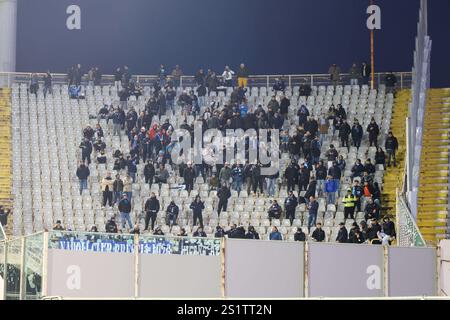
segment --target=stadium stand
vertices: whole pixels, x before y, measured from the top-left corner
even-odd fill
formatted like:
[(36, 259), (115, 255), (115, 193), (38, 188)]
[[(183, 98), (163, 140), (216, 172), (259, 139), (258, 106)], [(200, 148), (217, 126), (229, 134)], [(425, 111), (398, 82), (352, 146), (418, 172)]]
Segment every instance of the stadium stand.
[(9, 88), (0, 88), (0, 154), (2, 155), (0, 159), (0, 204), (6, 207), (10, 208), (11, 204), (11, 128), (10, 123), (11, 119), (10, 90)]
[[(98, 164), (94, 152), (89, 166), (90, 174), (87, 188), (80, 193), (80, 186), (76, 173), (81, 157), (79, 146), (83, 130), (88, 125), (95, 129), (99, 109), (104, 106), (119, 105), (119, 92), (114, 85), (82, 87), (86, 99), (70, 99), (68, 85), (53, 85), (53, 93), (45, 96), (40, 88), (35, 95), (30, 93), (27, 84), (14, 84), (11, 91), (12, 109), (12, 120), (14, 220), (13, 235), (27, 234), (44, 229), (51, 229), (58, 219), (67, 229), (85, 231), (96, 225), (99, 231), (104, 231), (107, 220), (118, 214), (117, 207), (102, 207), (101, 182), (108, 170), (115, 177), (113, 152), (120, 150), (126, 157), (130, 152), (130, 145), (127, 135), (121, 130), (119, 135), (113, 135), (113, 121), (101, 119), (99, 123), (103, 129), (107, 164)], [(161, 204), (156, 223), (164, 234), (177, 235), (183, 227), (190, 236), (196, 229), (192, 224), (192, 211), (189, 206), (196, 195), (200, 195), (205, 207), (203, 214), (206, 234), (212, 237), (218, 224), (228, 229), (233, 225), (254, 226), (261, 238), (267, 238), (272, 226), (277, 226), (284, 239), (294, 240), (294, 235), (299, 227), (308, 235), (314, 231), (314, 227), (308, 230), (308, 209), (304, 203), (296, 207), (293, 225), (285, 217), (284, 202), (288, 192), (282, 178), (290, 159), (289, 152), (282, 152), (280, 163), (280, 177), (277, 181), (273, 198), (267, 195), (267, 186), (264, 193), (255, 195), (248, 194), (244, 186), (239, 195), (232, 187), (227, 210), (217, 217), (218, 194), (202, 176), (196, 177), (191, 194), (179, 187), (185, 182), (178, 174), (177, 166), (165, 165), (170, 175), (166, 183), (153, 183), (151, 187), (144, 180), (143, 172), (145, 164), (141, 161), (137, 166), (137, 180), (132, 185), (132, 202), (131, 220), (140, 224), (143, 233), (144, 207), (151, 192), (155, 193)], [(319, 121), (327, 116), (332, 105), (342, 104), (346, 111), (349, 122), (358, 119), (363, 128), (364, 134), (359, 150), (355, 147), (340, 147), (338, 132), (331, 124), (323, 138), (320, 158), (326, 160), (326, 152), (333, 143), (346, 162), (336, 203), (327, 205), (325, 195), (318, 198), (319, 206), (317, 220), (323, 223), (327, 241), (335, 241), (341, 221), (350, 230), (354, 222), (359, 223), (365, 220), (364, 210), (366, 202), (363, 196), (361, 210), (355, 213), (355, 219), (344, 219), (342, 196), (352, 187), (351, 169), (357, 159), (361, 159), (363, 165), (368, 158), (374, 163), (376, 147), (369, 147), (366, 129), (373, 117), (380, 127), (379, 146), (384, 146), (386, 134), (390, 130), (394, 97), (392, 93), (387, 93), (383, 84), (378, 90), (370, 90), (367, 85), (314, 86), (309, 97), (299, 95), (299, 86), (286, 87), (285, 94), (290, 101), (287, 120), (282, 126), (292, 135), (298, 123), (297, 112), (300, 105), (306, 105), (311, 116)], [(283, 92), (264, 87), (250, 87), (247, 95), (249, 107), (260, 105), (266, 110), (273, 94), (280, 100)], [(182, 127), (184, 119), (181, 108), (177, 107), (175, 115), (169, 113), (153, 116), (152, 123), (164, 124), (167, 118), (174, 128)], [(215, 100), (221, 105), (228, 104), (232, 96), (233, 88), (228, 88), (222, 92), (208, 94), (205, 105), (210, 106)], [(145, 85), (142, 95), (136, 100), (130, 99), (128, 107), (134, 106), (138, 114), (144, 109), (154, 89)], [(179, 207), (178, 226), (169, 227), (166, 223), (166, 209), (172, 199)], [(284, 210), (281, 218), (269, 220), (267, 214), (273, 199), (278, 201)], [(373, 179), (382, 190), (384, 170), (383, 164), (377, 164)], [(186, 119), (189, 126), (194, 120), (194, 115), (188, 115)], [(183, 88), (177, 87), (177, 100), (183, 92)], [(298, 165), (305, 161), (300, 157)], [(184, 87), (187, 92), (194, 88)], [(126, 172), (122, 170), (120, 174), (124, 177)], [(206, 111), (203, 105), (200, 114)]]
[(448, 205), (449, 196), (448, 192), (449, 162), (449, 148), (448, 148), (450, 133), (450, 108), (448, 104), (450, 100), (450, 91), (447, 89), (432, 89), (428, 91), (426, 111), (424, 125), (423, 145), (421, 163), (419, 192), (418, 197), (418, 225), (425, 240), (436, 243), (450, 234), (449, 226)]

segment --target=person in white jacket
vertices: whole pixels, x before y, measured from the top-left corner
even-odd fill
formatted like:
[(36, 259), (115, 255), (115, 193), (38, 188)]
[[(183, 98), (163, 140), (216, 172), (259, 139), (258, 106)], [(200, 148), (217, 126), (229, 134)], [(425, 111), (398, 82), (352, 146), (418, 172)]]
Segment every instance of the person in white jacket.
[(235, 72), (230, 69), (229, 66), (225, 66), (225, 69), (222, 75), (222, 76), (224, 80), (226, 88), (227, 87), (232, 87), (232, 79)]

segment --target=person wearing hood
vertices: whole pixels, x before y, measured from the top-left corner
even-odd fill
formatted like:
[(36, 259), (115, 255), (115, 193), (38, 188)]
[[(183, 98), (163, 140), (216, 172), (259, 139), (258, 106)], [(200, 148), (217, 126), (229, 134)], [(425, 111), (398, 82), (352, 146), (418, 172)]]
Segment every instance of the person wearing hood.
[(253, 239), (258, 240), (260, 239), (259, 235), (256, 231), (254, 227), (250, 225), (248, 228), (248, 232), (245, 234), (245, 238), (248, 239)]
[(150, 198), (146, 201), (144, 209), (146, 213), (145, 220), (145, 226), (144, 230), (148, 230), (148, 228), (150, 220), (151, 220), (151, 230), (154, 230), (154, 226), (156, 221), (157, 215), (160, 209), (160, 205), (159, 201), (156, 197), (155, 193), (153, 191)]
[(175, 204), (174, 200), (172, 200), (166, 210), (166, 224), (170, 226), (176, 225), (177, 223), (177, 219), (179, 212), (179, 207)]
[(129, 228), (133, 230), (133, 225), (131, 221), (130, 215), (131, 209), (131, 203), (129, 199), (128, 198), (126, 193), (123, 193), (122, 198), (118, 205), (118, 209), (120, 213), (122, 229), (124, 229), (126, 225), (126, 222), (128, 222)]

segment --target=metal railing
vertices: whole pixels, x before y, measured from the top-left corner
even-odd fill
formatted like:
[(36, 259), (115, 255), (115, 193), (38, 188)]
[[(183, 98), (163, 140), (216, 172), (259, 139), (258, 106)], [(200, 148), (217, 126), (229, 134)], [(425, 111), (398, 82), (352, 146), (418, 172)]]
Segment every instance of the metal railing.
[[(273, 86), (277, 79), (283, 79), (286, 85), (290, 87), (299, 86), (303, 84), (308, 84), (312, 86), (329, 85), (333, 84), (329, 74), (294, 74), (290, 75), (250, 75), (248, 78), (248, 87), (264, 87), (268, 88)], [(14, 83), (24, 83), (29, 84), (32, 73), (26, 72), (0, 72), (0, 86), (5, 86), (10, 87)], [(411, 87), (412, 79), (412, 72), (394, 72), (397, 78), (397, 88), (401, 89)], [(151, 85), (160, 79), (157, 75), (133, 75), (132, 79), (144, 86)], [(57, 73), (52, 73), (52, 80), (53, 84), (68, 84), (67, 74)], [(180, 79), (180, 87), (196, 87), (194, 76), (182, 76)], [(385, 72), (375, 73), (375, 85), (378, 86), (384, 84), (384, 80), (387, 73)], [(101, 85), (110, 85), (114, 84), (114, 76), (105, 74), (101, 78)], [(350, 84), (350, 74), (344, 73), (340, 75), (339, 84)], [(42, 77), (46, 74), (42, 73), (36, 73), (40, 83), (42, 83)], [(87, 75), (83, 75), (82, 80), (82, 84), (87, 84), (88, 80)]]

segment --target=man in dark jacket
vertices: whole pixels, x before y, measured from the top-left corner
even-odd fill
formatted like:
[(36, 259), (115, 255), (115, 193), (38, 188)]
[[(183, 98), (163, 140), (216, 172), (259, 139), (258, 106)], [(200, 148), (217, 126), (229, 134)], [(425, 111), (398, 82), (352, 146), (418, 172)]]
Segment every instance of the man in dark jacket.
[(313, 231), (312, 235), (312, 239), (316, 241), (317, 242), (322, 242), (324, 241), (326, 237), (325, 238), (325, 233), (323, 229), (322, 230), (322, 225), (319, 221), (316, 225), (316, 229)]
[(307, 206), (309, 215), (308, 220), (308, 230), (310, 230), (310, 229), (316, 222), (318, 211), (319, 205), (314, 196), (312, 196), (309, 198), (309, 202)]
[(167, 225), (171, 226), (177, 224), (177, 219), (179, 212), (179, 207), (175, 204), (174, 200), (172, 200), (166, 210), (166, 221)]
[(207, 237), (207, 236), (202, 227), (200, 227), (202, 226), (198, 227), (196, 231), (193, 233), (193, 237)]
[(293, 193), (293, 191), (289, 191), (289, 195), (288, 196), (285, 200), (284, 207), (285, 205), (285, 212), (286, 218), (290, 220), (290, 223), (292, 227), (292, 225), (295, 218), (295, 211), (298, 204), (298, 200), (297, 199)]
[(91, 158), (92, 148), (93, 150), (92, 144), (89, 140), (88, 138), (84, 138), (79, 147), (80, 148), (82, 149), (82, 162), (85, 162), (87, 159), (88, 166), (91, 162)]
[(202, 212), (205, 207), (203, 202), (201, 201), (200, 196), (197, 195), (194, 201), (191, 203), (190, 208), (193, 212), (193, 225), (196, 226), (197, 224), (197, 219), (199, 222), (201, 227), (203, 228), (203, 219)]
[(385, 77), (386, 93), (395, 93), (395, 87), (397, 80), (396, 76), (391, 72), (389, 72)]
[(195, 176), (195, 172), (193, 167), (191, 163), (188, 163), (188, 165), (185, 169), (183, 173), (184, 182), (187, 190), (189, 194), (193, 188), (194, 180)]
[(390, 220), (389, 216), (385, 216), (383, 219), (383, 221), (382, 230), (385, 235), (389, 237), (387, 241), (391, 244), (391, 241), (395, 239), (396, 237), (395, 223)]
[(150, 220), (151, 220), (151, 230), (154, 230), (154, 225), (157, 217), (157, 213), (158, 213), (160, 209), (160, 205), (159, 201), (156, 197), (155, 193), (153, 191), (150, 198), (146, 201), (144, 209), (146, 213), (145, 220), (145, 230), (148, 230), (148, 228)]
[(317, 184), (317, 192), (319, 197), (323, 196), (325, 182), (327, 175), (327, 169), (324, 164), (322, 160), (320, 160), (318, 164), (316, 164), (315, 172)]
[(398, 142), (397, 138), (393, 135), (392, 131), (389, 131), (388, 136), (385, 142), (385, 146), (386, 152), (388, 156), (388, 166), (389, 168), (391, 164), (391, 160), (393, 157), (393, 164), (395, 168), (396, 166), (396, 151), (398, 148)]
[(222, 184), (222, 185), (217, 192), (217, 195), (219, 199), (218, 208), (218, 217), (220, 217), (220, 214), (222, 210), (226, 211), (227, 210), (227, 206), (228, 200), (231, 196), (231, 193), (229, 189), (226, 184)]
[(356, 159), (356, 161), (351, 170), (352, 173), (351, 178), (353, 179), (357, 177), (362, 177), (364, 171), (364, 167), (362, 164), (360, 159)]
[(150, 184), (150, 188), (153, 182), (153, 179), (155, 175), (155, 168), (152, 162), (150, 161), (148, 161), (144, 167), (144, 172), (145, 182)]
[(283, 119), (287, 119), (288, 112), (290, 104), (290, 100), (285, 96), (283, 95), (280, 102), (280, 114), (282, 115)]
[(10, 210), (4, 210), (4, 208), (1, 204), (0, 206), (0, 223), (2, 226), (6, 226), (8, 221), (8, 215), (12, 213), (11, 212)]
[(87, 180), (90, 174), (90, 170), (89, 169), (84, 163), (85, 162), (81, 162), (79, 167), (77, 169), (76, 174), (79, 180), (80, 184), (80, 195), (81, 195), (83, 190), (86, 189), (87, 189)]
[(299, 227), (294, 235), (294, 241), (303, 241), (303, 243), (306, 239), (306, 235), (300, 227)]
[(111, 217), (110, 220), (108, 220), (105, 226), (105, 231), (108, 233), (117, 233), (118, 231), (117, 225), (114, 217)]
[(364, 211), (365, 213), (365, 220), (369, 220), (373, 218), (377, 219), (377, 221), (380, 217), (380, 207), (371, 199), (373, 198), (369, 198)]
[(260, 239), (259, 235), (256, 231), (254, 227), (250, 225), (248, 228), (248, 232), (245, 234), (245, 238), (248, 239), (254, 239), (258, 240)]
[(123, 192), (124, 184), (122, 178), (121, 180), (119, 173), (118, 175), (117, 173), (116, 178), (113, 184), (114, 199), (114, 203), (117, 204), (120, 200), (120, 198)]
[(281, 207), (276, 200), (273, 200), (273, 202), (268, 211), (268, 216), (270, 221), (272, 221), (273, 217), (275, 219), (280, 219), (282, 211), (282, 209)]
[(336, 238), (336, 242), (343, 243), (347, 243), (348, 241), (348, 232), (346, 228), (344, 223), (342, 222), (340, 223), (339, 224), (339, 229), (338, 234)]
[(350, 147), (348, 141), (349, 135), (352, 131), (347, 121), (343, 121), (340, 126), (339, 131), (339, 137), (341, 141), (341, 146), (343, 147), (347, 147), (349, 151)]
[(295, 186), (298, 180), (299, 173), (299, 169), (298, 165), (294, 162), (291, 162), (285, 171), (285, 177), (287, 181), (287, 191), (295, 190)]
[(368, 227), (367, 236), (368, 240), (371, 241), (375, 239), (378, 239), (378, 233), (382, 231), (382, 229), (380, 225), (376, 219), (374, 217), (371, 221), (371, 222)]
[(118, 205), (118, 209), (120, 213), (122, 229), (124, 229), (126, 225), (126, 222), (128, 222), (130, 230), (131, 229), (133, 229), (133, 225), (131, 221), (130, 215), (131, 209), (131, 203), (129, 199), (128, 198), (126, 193), (123, 193), (122, 198)]
[(259, 185), (260, 192), (262, 195), (263, 191), (263, 184), (264, 176), (261, 175), (261, 165), (259, 162), (257, 165), (253, 166), (251, 174), (252, 178), (252, 185), (253, 193), (256, 194)]
[(378, 149), (378, 136), (380, 131), (379, 128), (378, 124), (376, 123), (374, 118), (372, 118), (367, 128), (367, 131), (369, 135), (369, 143), (371, 147), (374, 144)]
[(362, 127), (359, 123), (355, 118), (354, 123), (351, 132), (353, 144), (359, 151), (359, 149), (363, 135), (363, 131)]
[(328, 150), (327, 151), (325, 155), (326, 156), (328, 161), (336, 161), (336, 160), (338, 157), (338, 153), (333, 144), (330, 144), (330, 149)]

